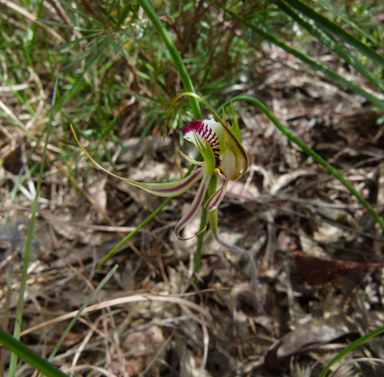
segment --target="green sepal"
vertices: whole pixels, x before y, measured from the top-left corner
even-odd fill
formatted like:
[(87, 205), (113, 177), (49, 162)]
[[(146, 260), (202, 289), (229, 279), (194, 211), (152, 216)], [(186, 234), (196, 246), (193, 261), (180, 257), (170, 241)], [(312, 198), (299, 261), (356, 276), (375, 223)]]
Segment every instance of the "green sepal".
[(98, 168), (112, 176), (121, 180), (136, 187), (138, 187), (154, 195), (165, 197), (172, 197), (180, 195), (189, 189), (193, 184), (199, 180), (204, 176), (205, 166), (196, 170), (188, 176), (178, 181), (173, 182), (159, 183), (146, 183), (130, 180), (123, 177), (117, 175), (109, 171), (102, 166), (97, 162), (93, 158), (82, 145), (79, 140), (73, 126), (70, 125), (74, 136), (78, 144), (89, 160), (95, 164)]
[(242, 140), (241, 134), (237, 119), (237, 117), (232, 101), (231, 103), (231, 107), (233, 116), (232, 127), (232, 131), (237, 140), (238, 140), (241, 144)]

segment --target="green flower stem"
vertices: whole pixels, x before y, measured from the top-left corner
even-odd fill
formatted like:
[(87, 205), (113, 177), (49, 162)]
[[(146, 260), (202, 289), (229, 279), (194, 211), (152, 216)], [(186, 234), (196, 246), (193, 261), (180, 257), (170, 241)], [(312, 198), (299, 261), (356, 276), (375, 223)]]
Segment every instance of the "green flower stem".
[(384, 327), (382, 327), (376, 330), (375, 330), (360, 338), (351, 344), (339, 353), (336, 357), (332, 359), (322, 372), (320, 376), (321, 377), (325, 377), (328, 371), (334, 363), (342, 358), (351, 351), (372, 338), (384, 332)]
[[(204, 207), (202, 207), (202, 211), (200, 224), (199, 233), (197, 240), (197, 245), (195, 254), (194, 259), (194, 273), (196, 273), (199, 271), (201, 262), (201, 252), (203, 244), (204, 236), (204, 228), (206, 227), (207, 219), (208, 212), (207, 211)], [(195, 283), (197, 287), (200, 281), (196, 278), (195, 279)], [(206, 195), (205, 200), (208, 199)]]
[(34, 352), (26, 346), (16, 339), (1, 329), (0, 330), (0, 343), (19, 357), (41, 372), (44, 375), (51, 377), (68, 377), (67, 375), (54, 366), (49, 362)]
[(384, 231), (384, 222), (383, 220), (372, 207), (362, 196), (336, 169), (298, 138), (278, 121), (277, 119), (262, 102), (251, 96), (236, 96), (222, 105), (218, 111), (228, 106), (230, 102), (243, 101), (247, 101), (253, 104), (263, 111), (266, 116), (270, 119), (279, 130), (293, 142), (299, 146), (302, 150), (312, 157), (315, 161), (326, 169), (330, 173), (338, 179), (359, 201), (372, 216), (375, 220), (382, 228)]
[[(209, 214), (205, 209), (201, 217), (201, 222), (199, 232), (203, 230), (205, 226), (207, 221), (207, 217), (209, 216), (209, 221), (211, 230), (214, 234), (218, 232), (218, 223), (217, 219), (218, 213), (217, 207), (214, 211), (210, 211)], [(194, 270), (195, 274), (199, 271), (201, 260), (201, 250), (203, 241), (203, 237), (198, 237), (197, 250), (200, 250), (200, 252), (195, 254), (194, 266)], [(216, 192), (217, 182), (217, 175), (212, 175), (210, 182), (208, 186), (208, 190), (205, 200)], [(199, 281), (197, 277), (195, 277), (195, 283), (197, 287), (199, 285)]]

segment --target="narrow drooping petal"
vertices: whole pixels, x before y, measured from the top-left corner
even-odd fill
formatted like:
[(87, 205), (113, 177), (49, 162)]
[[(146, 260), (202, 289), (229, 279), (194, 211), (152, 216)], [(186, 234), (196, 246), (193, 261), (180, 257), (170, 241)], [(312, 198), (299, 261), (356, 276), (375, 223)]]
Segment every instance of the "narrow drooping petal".
[(210, 178), (211, 180), (211, 175), (205, 174), (204, 175), (196, 195), (190, 207), (187, 212), (177, 224), (175, 228), (175, 232), (177, 237), (182, 240), (179, 236), (180, 233), (185, 226), (192, 221), (196, 214), (197, 214), (198, 210), (202, 203), (209, 184)]
[(204, 169), (202, 168), (197, 169), (188, 176), (179, 181), (162, 183), (144, 183), (131, 180), (124, 178), (113, 173), (108, 171), (95, 161), (80, 143), (75, 132), (73, 128), (72, 129), (75, 137), (80, 147), (89, 159), (97, 166), (102, 170), (107, 173), (119, 179), (136, 187), (138, 187), (154, 195), (165, 197), (171, 197), (179, 195), (183, 193), (189, 189), (195, 182), (201, 179), (204, 175)]
[(209, 197), (204, 206), (209, 212), (215, 210), (219, 205), (224, 197), (229, 180), (224, 180), (218, 177), (217, 180), (217, 187), (218, 187), (215, 193)]

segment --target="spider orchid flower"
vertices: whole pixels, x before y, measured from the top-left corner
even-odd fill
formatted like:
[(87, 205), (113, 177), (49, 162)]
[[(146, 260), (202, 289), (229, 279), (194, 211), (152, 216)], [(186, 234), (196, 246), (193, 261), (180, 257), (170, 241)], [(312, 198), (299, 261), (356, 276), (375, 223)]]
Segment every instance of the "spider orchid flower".
[(220, 119), (219, 123), (215, 119), (205, 120), (192, 120), (181, 129), (184, 139), (195, 144), (204, 158), (204, 161), (197, 161), (178, 151), (185, 159), (198, 167), (190, 175), (178, 181), (163, 183), (143, 183), (123, 178), (108, 171), (94, 160), (80, 143), (72, 126), (72, 130), (79, 145), (90, 160), (102, 170), (121, 180), (157, 196), (170, 197), (180, 195), (185, 192), (196, 182), (201, 180), (197, 193), (188, 211), (177, 224), (175, 228), (176, 235), (180, 239), (180, 234), (184, 227), (193, 220), (204, 200), (207, 190), (210, 195), (204, 206), (210, 214), (210, 223), (216, 239), (218, 235), (217, 226), (217, 209), (224, 196), (228, 182), (239, 179), (247, 172), (249, 162), (247, 154), (242, 145), (240, 131), (235, 117), (232, 127)]
[(180, 152), (188, 161), (195, 165), (202, 167), (204, 171), (202, 180), (197, 194), (192, 205), (188, 211), (175, 227), (176, 235), (192, 220), (195, 215), (197, 210), (202, 203), (207, 189), (210, 195), (204, 206), (210, 214), (210, 220), (212, 229), (216, 237), (217, 230), (212, 223), (212, 213), (217, 219), (217, 208), (221, 202), (225, 194), (228, 182), (234, 180), (238, 180), (244, 175), (248, 168), (248, 156), (241, 143), (241, 137), (237, 122), (235, 120), (232, 127), (227, 124), (223, 121), (217, 122), (213, 119), (208, 120), (193, 120), (185, 125), (181, 130), (183, 134), (184, 139), (195, 144), (204, 158), (203, 162), (196, 161), (186, 156)]

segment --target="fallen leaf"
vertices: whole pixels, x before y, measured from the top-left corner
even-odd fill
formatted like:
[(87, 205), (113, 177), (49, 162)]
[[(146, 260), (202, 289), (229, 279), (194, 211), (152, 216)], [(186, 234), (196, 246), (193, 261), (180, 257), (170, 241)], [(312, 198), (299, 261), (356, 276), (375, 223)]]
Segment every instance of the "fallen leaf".
[(310, 256), (301, 251), (294, 252), (296, 265), (306, 281), (311, 285), (320, 285), (328, 282), (332, 282), (338, 287), (344, 277), (344, 279), (352, 278), (355, 273), (368, 270), (372, 268), (384, 267), (384, 264), (374, 263), (368, 263), (354, 262), (342, 260), (327, 260), (320, 258)]

